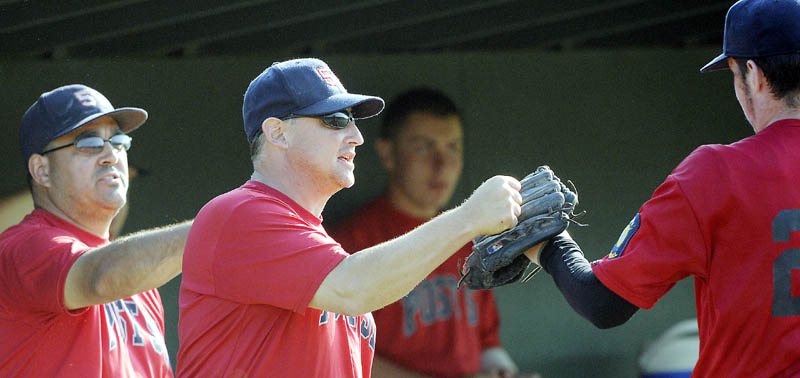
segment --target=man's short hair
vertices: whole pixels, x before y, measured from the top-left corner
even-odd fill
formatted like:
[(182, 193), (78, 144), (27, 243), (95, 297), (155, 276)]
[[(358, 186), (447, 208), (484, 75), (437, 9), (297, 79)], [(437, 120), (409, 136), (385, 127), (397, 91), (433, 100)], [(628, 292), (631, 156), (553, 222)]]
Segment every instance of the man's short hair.
[(747, 71), (746, 60), (753, 60), (760, 69), (764, 72), (772, 94), (777, 98), (783, 101), (789, 106), (795, 107), (800, 106), (800, 53), (794, 53), (792, 54), (776, 55), (772, 56), (751, 58), (735, 58), (740, 73), (744, 76)]
[(380, 132), (380, 138), (393, 140), (397, 135), (404, 124), (412, 113), (418, 112), (427, 113), (443, 117), (455, 115), (463, 119), (459, 109), (451, 99), (441, 91), (426, 87), (418, 87), (406, 91), (395, 98), (385, 109)]

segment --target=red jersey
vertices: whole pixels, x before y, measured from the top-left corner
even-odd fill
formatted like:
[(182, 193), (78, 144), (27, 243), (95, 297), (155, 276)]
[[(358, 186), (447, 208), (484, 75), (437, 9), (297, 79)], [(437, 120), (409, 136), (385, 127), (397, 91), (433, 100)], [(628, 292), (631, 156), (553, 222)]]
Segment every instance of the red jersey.
[(173, 377), (164, 340), (164, 312), (158, 291), (152, 290), (102, 305), (95, 305), (72, 311), (66, 309), (63, 302), (66, 277), (73, 263), (89, 249), (106, 245), (109, 241), (91, 234), (48, 212), (38, 209), (0, 235), (0, 336), (0, 377)]
[[(471, 242), (438, 267), (408, 294), (400, 300), (373, 312), (379, 335), (375, 352), (399, 365), (411, 370), (441, 377), (457, 377), (480, 373), (480, 356), (484, 349), (499, 346), (499, 318), (492, 290), (475, 291), (465, 288), (457, 289), (459, 260), (464, 261), (471, 251)], [(331, 234), (348, 252), (356, 252), (404, 234), (424, 223), (425, 219), (418, 219), (401, 212), (390, 204), (384, 197), (379, 197), (342, 222), (333, 227)]]
[(698, 377), (752, 377), (797, 376), (800, 369), (800, 232), (800, 161), (800, 120), (781, 120), (752, 136), (730, 145), (710, 145), (699, 147), (680, 164), (642, 207), (609, 255), (593, 264), (593, 271), (603, 284), (636, 306), (648, 309), (678, 281), (688, 276), (694, 276), (700, 343), (700, 355), (693, 374)]
[(321, 220), (282, 193), (260, 182), (249, 181), (239, 188), (215, 198), (203, 207), (194, 221), (185, 247), (180, 295), (178, 376), (193, 377), (369, 377), (374, 353), (375, 328), (371, 314), (351, 317), (307, 307), (321, 283), (331, 270), (347, 256), (339, 244), (329, 237), (321, 224)]

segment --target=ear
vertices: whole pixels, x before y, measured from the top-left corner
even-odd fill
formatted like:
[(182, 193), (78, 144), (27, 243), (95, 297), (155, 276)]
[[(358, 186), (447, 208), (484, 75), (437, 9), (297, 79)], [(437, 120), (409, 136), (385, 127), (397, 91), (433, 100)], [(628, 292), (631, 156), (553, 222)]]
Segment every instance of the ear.
[(262, 131), (265, 137), (266, 142), (279, 148), (284, 149), (288, 148), (288, 143), (285, 132), (286, 132), (286, 123), (277, 118), (271, 117), (265, 120), (262, 124)]
[(752, 60), (747, 60), (747, 66), (749, 75), (745, 77), (752, 91), (756, 93), (760, 93), (765, 90), (769, 92), (769, 87), (764, 73), (758, 65)]
[(395, 167), (394, 150), (394, 146), (392, 141), (384, 138), (378, 138), (375, 143), (375, 148), (377, 152), (383, 167), (387, 172), (392, 172)]
[(47, 157), (39, 154), (32, 154), (28, 161), (28, 169), (33, 181), (38, 184), (45, 187), (50, 187), (49, 168), (49, 161)]

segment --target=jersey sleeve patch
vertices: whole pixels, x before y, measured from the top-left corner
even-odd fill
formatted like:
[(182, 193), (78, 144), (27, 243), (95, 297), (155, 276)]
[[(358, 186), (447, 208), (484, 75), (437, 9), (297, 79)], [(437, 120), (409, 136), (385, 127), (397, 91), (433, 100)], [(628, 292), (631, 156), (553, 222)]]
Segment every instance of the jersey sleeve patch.
[(621, 256), (627, 245), (630, 240), (639, 228), (640, 224), (640, 215), (638, 212), (623, 230), (617, 241), (608, 255), (608, 259), (612, 259)]

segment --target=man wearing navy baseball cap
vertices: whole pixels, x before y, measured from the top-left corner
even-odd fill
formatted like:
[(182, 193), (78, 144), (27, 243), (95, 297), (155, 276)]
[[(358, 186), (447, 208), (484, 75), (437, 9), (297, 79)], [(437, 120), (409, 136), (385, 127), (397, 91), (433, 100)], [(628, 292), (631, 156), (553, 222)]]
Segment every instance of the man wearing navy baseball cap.
[(110, 243), (109, 228), (112, 220), (125, 203), (128, 184), (127, 150), (131, 147), (132, 138), (126, 134), (144, 124), (148, 114), (140, 108), (115, 108), (100, 92), (83, 85), (67, 85), (45, 93), (23, 114), (20, 132), (22, 157), (29, 174), (29, 182), (35, 209), (19, 223), (0, 234), (0, 332), (5, 337), (0, 347), (0, 376), (56, 376), (95, 377), (128, 376), (173, 377), (164, 341), (164, 312), (157, 288), (180, 273), (183, 248), (190, 226), (188, 222), (160, 229), (141, 232)]
[(180, 295), (178, 376), (223, 376), (370, 377), (376, 337), (371, 311), (398, 300), (464, 244), (480, 234), (494, 234), (514, 225), (520, 210), (519, 181), (500, 175), (488, 180), (461, 206), (446, 212), (410, 232), (391, 241), (350, 256), (322, 227), (322, 211), (327, 201), (335, 192), (353, 185), (355, 148), (365, 142), (354, 120), (375, 116), (385, 105), (379, 97), (348, 93), (333, 71), (319, 59), (298, 59), (273, 64), (252, 81), (244, 95), (243, 118), (254, 170), (249, 182), (210, 201), (198, 214), (187, 241)]
[(554, 278), (555, 283), (576, 311), (600, 328), (614, 327), (625, 322), (640, 308), (649, 309), (681, 279), (694, 275), (700, 344), (699, 357), (693, 371), (659, 371), (645, 377), (800, 377), (800, 300), (796, 273), (800, 266), (800, 98), (800, 0), (742, 0), (729, 9), (725, 22), (723, 52), (702, 68), (701, 72), (728, 69), (732, 72), (736, 97), (755, 134), (732, 144), (700, 146), (678, 165), (625, 227), (616, 244), (605, 258), (589, 263), (567, 232), (557, 236), (541, 249), (533, 249), (525, 253)]

